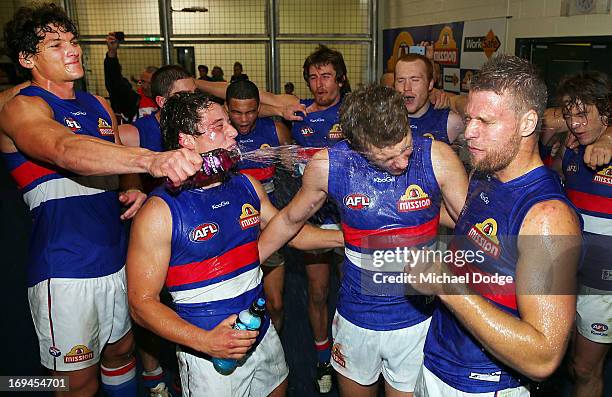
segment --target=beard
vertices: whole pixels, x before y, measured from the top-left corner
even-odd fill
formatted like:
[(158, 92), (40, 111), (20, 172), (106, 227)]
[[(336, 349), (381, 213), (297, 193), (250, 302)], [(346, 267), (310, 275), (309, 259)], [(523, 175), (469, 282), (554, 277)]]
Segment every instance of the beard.
[(483, 159), (477, 160), (472, 156), (469, 157), (473, 168), (480, 172), (488, 174), (492, 174), (506, 168), (518, 154), (522, 137), (518, 133), (518, 131), (514, 131), (512, 134), (511, 140), (506, 144), (494, 148), (487, 152)]

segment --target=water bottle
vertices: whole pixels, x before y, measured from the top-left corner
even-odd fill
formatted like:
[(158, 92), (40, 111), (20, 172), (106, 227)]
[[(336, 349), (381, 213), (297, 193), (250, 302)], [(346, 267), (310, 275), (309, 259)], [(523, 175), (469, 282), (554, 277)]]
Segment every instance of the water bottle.
[(239, 148), (237, 146), (228, 150), (221, 148), (215, 149), (211, 151), (199, 154), (203, 160), (201, 168), (198, 172), (189, 178), (178, 187), (174, 186), (171, 181), (166, 181), (166, 188), (173, 193), (177, 193), (182, 190), (198, 188), (205, 186), (212, 183), (221, 181), (227, 174), (242, 158)]
[[(239, 313), (234, 328), (238, 330), (259, 330), (263, 322), (265, 314), (265, 298), (259, 298), (253, 302), (249, 308), (244, 310)], [(228, 375), (232, 373), (238, 365), (238, 361), (235, 359), (225, 359), (213, 357), (212, 362), (214, 367), (217, 372), (224, 375)]]

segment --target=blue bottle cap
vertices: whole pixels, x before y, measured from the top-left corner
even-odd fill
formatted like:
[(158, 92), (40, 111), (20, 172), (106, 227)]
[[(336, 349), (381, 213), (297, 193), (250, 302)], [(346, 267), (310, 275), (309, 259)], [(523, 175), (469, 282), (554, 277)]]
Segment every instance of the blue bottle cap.
[(265, 299), (263, 298), (258, 298), (257, 302), (257, 306), (264, 307), (265, 305)]

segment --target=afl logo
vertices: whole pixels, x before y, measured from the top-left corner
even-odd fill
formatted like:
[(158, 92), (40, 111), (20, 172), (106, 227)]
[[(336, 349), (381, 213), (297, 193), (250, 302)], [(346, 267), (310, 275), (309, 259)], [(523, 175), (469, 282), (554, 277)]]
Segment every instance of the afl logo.
[(218, 224), (214, 223), (205, 223), (196, 227), (190, 232), (189, 237), (191, 241), (196, 242), (201, 242), (206, 241), (212, 238), (219, 232), (219, 228)]
[(251, 204), (245, 203), (242, 207), (240, 218), (240, 225), (243, 230), (260, 224), (260, 219), (259, 212)]
[(302, 136), (306, 137), (310, 136), (314, 134), (314, 130), (310, 127), (308, 126), (304, 126), (306, 127), (301, 128), (300, 132), (302, 135)]
[(566, 168), (566, 174), (571, 174), (575, 173), (579, 171), (579, 167), (577, 163), (575, 162), (573, 162), (569, 164), (568, 165)]
[(426, 209), (431, 206), (431, 198), (424, 192), (420, 186), (413, 184), (408, 187), (405, 191), (404, 195), (402, 195), (397, 203), (397, 210), (400, 212), (406, 212)]
[(81, 126), (77, 121), (70, 117), (65, 117), (64, 120), (65, 125), (73, 132), (76, 132), (81, 129)]
[(370, 206), (371, 201), (368, 195), (359, 193), (353, 193), (345, 196), (343, 202), (346, 207), (352, 210), (361, 210), (366, 208)]
[(595, 332), (599, 332), (602, 333), (607, 331), (608, 330), (608, 326), (606, 324), (598, 323), (593, 323), (591, 326), (591, 327)]

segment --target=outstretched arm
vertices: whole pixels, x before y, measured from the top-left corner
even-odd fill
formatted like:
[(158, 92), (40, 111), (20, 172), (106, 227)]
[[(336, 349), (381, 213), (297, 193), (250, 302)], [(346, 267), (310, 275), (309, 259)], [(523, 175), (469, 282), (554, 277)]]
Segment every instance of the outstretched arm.
[(3, 143), (3, 150), (10, 152), (18, 149), (31, 157), (81, 175), (108, 175), (132, 173), (149, 173), (156, 177), (167, 176), (177, 185), (192, 175), (200, 168), (202, 161), (200, 156), (188, 149), (183, 149), (160, 153), (155, 153), (145, 149), (127, 147), (93, 137), (73, 133), (65, 126), (54, 120), (51, 108), (41, 98), (18, 96), (6, 104), (0, 115), (0, 127), (12, 143), (12, 149)]
[[(266, 258), (276, 251), (297, 234), (305, 223), (324, 203), (327, 197), (327, 183), (329, 164), (327, 150), (322, 150), (313, 156), (305, 169), (302, 186), (291, 202), (269, 221), (259, 240), (260, 257)], [(342, 246), (340, 242), (332, 238), (333, 246)]]

